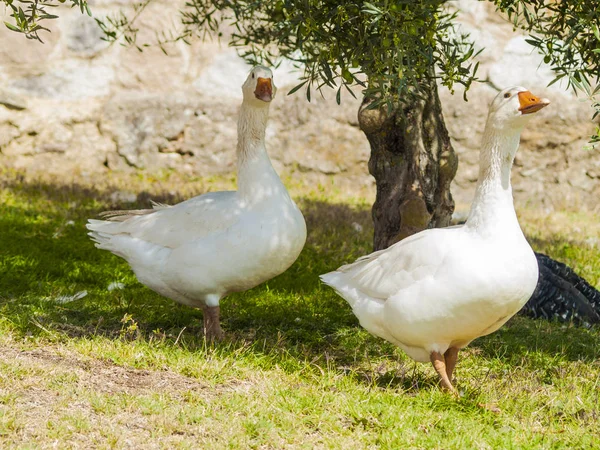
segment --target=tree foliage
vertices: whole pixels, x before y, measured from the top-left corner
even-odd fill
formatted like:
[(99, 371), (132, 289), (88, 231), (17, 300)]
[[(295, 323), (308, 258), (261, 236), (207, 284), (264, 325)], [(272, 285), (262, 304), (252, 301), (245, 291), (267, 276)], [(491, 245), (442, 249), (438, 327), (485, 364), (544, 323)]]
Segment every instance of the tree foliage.
[[(336, 89), (338, 103), (343, 91), (357, 85), (364, 88), (363, 94), (372, 100), (371, 108), (385, 104), (392, 108), (400, 99), (420, 94), (422, 85), (434, 78), (451, 89), (457, 83), (465, 86), (465, 92), (476, 78), (477, 67), (473, 42), (455, 26), (456, 13), (449, 11), (447, 0), (345, 0), (279, 0), (267, 1), (245, 0), (187, 0), (180, 13), (181, 26), (178, 30), (160, 33), (156, 42), (165, 52), (167, 43), (180, 40), (187, 42), (196, 37), (220, 36), (224, 26), (233, 30), (228, 41), (249, 61), (276, 65), (281, 56), (294, 61), (302, 69), (302, 83), (291, 92), (304, 88), (309, 101), (314, 91), (327, 87)], [(600, 3), (596, 0), (490, 0), (517, 28), (529, 33), (528, 42), (540, 52), (557, 75), (552, 83), (563, 79), (570, 88), (583, 93), (592, 100), (596, 115), (600, 114), (600, 29)], [(38, 31), (46, 30), (39, 22), (56, 18), (48, 9), (65, 2), (91, 15), (86, 0), (1, 0), (11, 11), (12, 23), (4, 22), (9, 29), (41, 41)], [(137, 42), (136, 20), (153, 0), (133, 2), (133, 16), (121, 12), (116, 15), (96, 19), (108, 41), (121, 41), (140, 50), (150, 44)], [(600, 142), (598, 134), (593, 137), (594, 142)]]
[[(188, 0), (181, 12), (181, 30), (159, 37), (158, 43), (163, 49), (166, 43), (182, 39), (187, 42), (194, 37), (219, 36), (224, 24), (234, 29), (228, 44), (240, 49), (241, 54), (250, 61), (274, 65), (280, 56), (297, 62), (303, 71), (303, 81), (292, 92), (304, 87), (309, 101), (312, 92), (326, 86), (336, 89), (339, 103), (342, 90), (357, 85), (364, 86), (364, 95), (376, 100), (370, 106), (377, 107), (384, 101), (389, 107), (407, 95), (418, 95), (425, 80), (436, 78), (451, 89), (456, 82), (465, 86), (465, 92), (476, 78), (475, 49), (468, 37), (455, 26), (456, 14), (449, 11), (445, 0), (412, 1), (408, 0), (335, 1), (331, 0), (280, 0), (271, 2), (223, 0)], [(589, 97), (596, 111), (594, 117), (600, 113), (599, 61), (600, 55), (600, 3), (596, 0), (489, 0), (518, 28), (529, 34), (527, 41), (540, 52), (557, 75), (551, 84), (564, 79), (568, 87)], [(113, 31), (133, 28), (124, 16), (112, 22), (100, 21), (108, 35), (115, 39), (119, 35)], [(597, 132), (591, 141), (600, 142)], [(125, 31), (126, 41), (133, 41)], [(139, 4), (147, 5), (148, 0)]]
[[(63, 4), (67, 3), (67, 0), (0, 0), (0, 4), (4, 4), (6, 8), (10, 11), (11, 22), (4, 21), (5, 26), (12, 31), (24, 34), (26, 38), (43, 42), (39, 34), (40, 31), (51, 31), (40, 23), (45, 21), (58, 18), (58, 16), (50, 13), (51, 9)], [(72, 7), (78, 7), (82, 13), (86, 13), (91, 16), (91, 11), (86, 0), (68, 0)]]
[[(563, 0), (559, 1), (511, 0), (493, 0), (498, 9), (507, 15), (515, 27), (523, 30), (530, 34), (527, 42), (537, 49), (544, 57), (544, 62), (551, 66), (557, 77), (549, 84), (564, 80), (570, 88), (583, 93), (590, 99), (595, 110), (594, 118), (600, 114), (600, 3), (596, 0)], [(600, 142), (600, 127), (592, 138), (592, 143)]]
[(595, 0), (570, 0), (539, 2), (532, 1), (496, 0), (495, 5), (513, 22), (514, 26), (528, 32), (530, 36), (527, 42), (536, 48), (544, 57), (544, 62), (550, 65), (557, 74), (555, 81), (565, 78), (577, 88), (583, 80), (597, 82), (600, 76), (600, 33), (599, 29), (600, 19), (600, 3)]
[[(474, 51), (473, 44), (455, 28), (455, 14), (445, 10), (445, 0), (402, 1), (373, 0), (369, 2), (359, 1), (307, 0), (283, 0), (267, 2), (216, 0), (189, 0), (181, 13), (183, 29), (161, 41), (161, 45), (171, 40), (188, 40), (194, 37), (219, 36), (224, 24), (233, 30), (229, 45), (240, 48), (243, 56), (250, 61), (275, 65), (281, 56), (292, 61), (303, 69), (302, 82), (293, 92), (304, 86), (308, 99), (313, 91), (328, 87), (336, 89), (338, 103), (344, 87), (351, 93), (350, 86), (364, 86), (364, 94), (376, 101), (371, 106), (376, 107), (384, 102), (390, 105), (409, 95), (419, 95), (422, 81), (434, 77), (451, 89), (456, 82), (468, 87), (475, 79), (477, 64), (473, 62)], [(115, 37), (119, 28), (123, 29), (122, 18), (100, 21), (108, 36)]]
[[(117, 14), (107, 16), (102, 19), (96, 18), (96, 21), (103, 33), (105, 41), (113, 43), (122, 40), (124, 46), (134, 47), (143, 52), (143, 47), (150, 47), (149, 43), (138, 44), (137, 39), (137, 34), (139, 30), (135, 25), (136, 21), (146, 8), (154, 0), (144, 0), (140, 2), (134, 2), (132, 5), (134, 15), (130, 17), (120, 10)], [(173, 33), (167, 34), (163, 31), (157, 40), (157, 44), (166, 54), (165, 43), (169, 41), (180, 40), (185, 40), (184, 36), (180, 35), (173, 38)]]

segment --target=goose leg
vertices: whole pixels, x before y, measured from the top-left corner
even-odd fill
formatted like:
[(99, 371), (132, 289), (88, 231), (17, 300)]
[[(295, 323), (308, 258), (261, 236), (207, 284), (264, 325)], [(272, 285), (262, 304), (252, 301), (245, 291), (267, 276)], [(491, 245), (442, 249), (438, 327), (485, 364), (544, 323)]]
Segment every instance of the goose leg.
[(220, 341), (223, 337), (223, 332), (220, 326), (220, 306), (203, 306), (204, 324), (204, 334), (207, 341)]
[(448, 378), (451, 383), (454, 369), (456, 365), (459, 349), (456, 347), (450, 347), (444, 354), (445, 363), (446, 367), (446, 371)]
[(430, 360), (433, 366), (440, 377), (442, 389), (449, 391), (454, 394), (456, 394), (456, 391), (448, 377), (446, 370), (446, 365), (444, 357), (440, 352), (432, 352), (430, 355)]

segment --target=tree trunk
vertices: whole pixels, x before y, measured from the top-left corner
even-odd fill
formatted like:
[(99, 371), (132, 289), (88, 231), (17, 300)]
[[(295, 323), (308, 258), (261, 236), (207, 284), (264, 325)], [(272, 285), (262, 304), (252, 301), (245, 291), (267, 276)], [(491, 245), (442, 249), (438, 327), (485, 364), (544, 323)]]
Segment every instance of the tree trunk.
[(385, 109), (367, 109), (368, 100), (363, 101), (359, 113), (359, 123), (371, 146), (371, 155), (368, 167), (376, 182), (377, 192), (372, 211), (374, 226), (374, 250), (383, 249), (404, 238), (424, 229), (449, 225), (454, 208), (454, 203), (450, 191), (450, 184), (455, 175), (458, 163), (444, 122), (436, 84), (433, 80), (429, 85), (425, 101), (421, 99), (401, 104), (389, 115)]

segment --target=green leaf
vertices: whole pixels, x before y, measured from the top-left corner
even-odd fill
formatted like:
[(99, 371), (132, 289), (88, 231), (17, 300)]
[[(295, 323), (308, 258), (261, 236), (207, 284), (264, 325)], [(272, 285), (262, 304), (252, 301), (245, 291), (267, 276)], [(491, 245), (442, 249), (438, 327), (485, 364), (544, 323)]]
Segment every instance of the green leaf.
[(27, 20), (24, 12), (20, 6), (18, 9), (18, 15), (21, 22), (22, 23), (28, 22), (27, 21)]
[(542, 43), (542, 41), (536, 38), (531, 38), (529, 39), (525, 39), (526, 42), (531, 45), (535, 47), (540, 47)]
[(356, 99), (357, 98), (354, 92), (350, 89), (346, 83), (344, 83), (344, 86), (348, 92), (352, 95), (352, 97)]
[(321, 66), (325, 74), (325, 80), (329, 83), (327, 84), (333, 83), (333, 77), (332, 72), (327, 62), (325, 62), (321, 64)]
[(24, 31), (14, 25), (9, 23), (5, 21), (4, 23), (5, 25), (9, 30), (21, 33)]
[(286, 94), (289, 95), (290, 95), (296, 92), (304, 86), (308, 81), (309, 80), (306, 80), (304, 81), (293, 88)]
[(371, 3), (365, 2), (363, 6), (362, 12), (364, 12), (368, 14), (376, 15), (380, 15), (384, 13), (381, 10)]
[(600, 32), (599, 28), (597, 24), (593, 24), (592, 29), (594, 35), (599, 42), (600, 40)]
[(560, 74), (554, 78), (548, 85), (548, 87), (554, 84), (563, 78), (564, 78), (565, 74)]

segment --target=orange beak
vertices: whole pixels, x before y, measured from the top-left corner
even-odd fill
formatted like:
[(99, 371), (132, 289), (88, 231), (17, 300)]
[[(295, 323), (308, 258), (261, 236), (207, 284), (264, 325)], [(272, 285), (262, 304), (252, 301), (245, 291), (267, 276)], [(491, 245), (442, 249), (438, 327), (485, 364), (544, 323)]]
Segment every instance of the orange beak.
[(538, 111), (551, 103), (549, 100), (544, 98), (542, 99), (534, 95), (529, 91), (525, 91), (523, 92), (519, 92), (518, 94), (520, 105), (519, 111), (523, 114), (529, 114), (534, 113)]
[(264, 78), (258, 77), (257, 82), (256, 88), (254, 93), (256, 98), (266, 102), (270, 102), (272, 100), (273, 96), (271, 78)]

